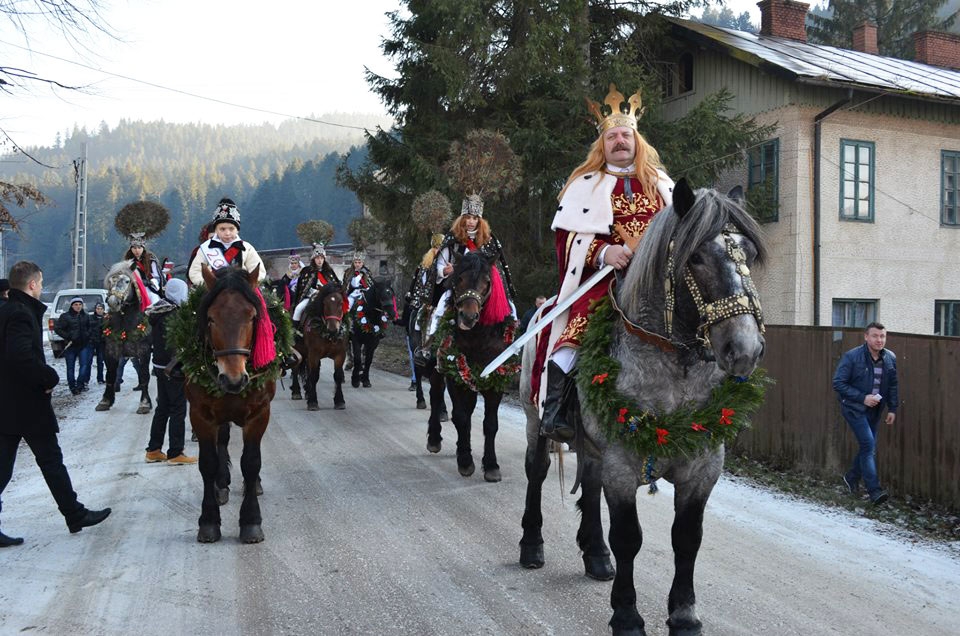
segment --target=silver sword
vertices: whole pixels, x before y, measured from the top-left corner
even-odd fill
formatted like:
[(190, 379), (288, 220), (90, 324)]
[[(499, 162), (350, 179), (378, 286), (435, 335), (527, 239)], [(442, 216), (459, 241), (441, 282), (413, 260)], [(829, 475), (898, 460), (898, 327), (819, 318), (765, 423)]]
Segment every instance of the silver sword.
[(547, 326), (552, 323), (555, 318), (565, 311), (578, 299), (615, 268), (611, 265), (605, 265), (569, 296), (558, 304), (549, 313), (545, 315), (535, 324), (529, 327), (527, 331), (517, 339), (497, 357), (485, 367), (479, 377), (486, 377), (514, 355), (532, 338)]

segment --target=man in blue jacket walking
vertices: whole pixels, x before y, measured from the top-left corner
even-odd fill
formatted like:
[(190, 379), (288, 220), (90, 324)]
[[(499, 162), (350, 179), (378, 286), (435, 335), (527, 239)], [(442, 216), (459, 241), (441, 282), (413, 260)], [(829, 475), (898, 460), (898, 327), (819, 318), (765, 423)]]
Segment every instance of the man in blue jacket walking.
[(839, 398), (842, 413), (857, 439), (860, 448), (850, 468), (842, 478), (853, 496), (859, 494), (859, 483), (862, 479), (872, 502), (877, 506), (888, 500), (888, 493), (881, 488), (876, 465), (876, 445), (878, 425), (883, 408), (887, 407), (886, 424), (893, 425), (899, 403), (896, 355), (885, 347), (886, 331), (882, 324), (872, 321), (865, 329), (865, 344), (848, 351), (842, 356), (833, 379), (833, 387)]

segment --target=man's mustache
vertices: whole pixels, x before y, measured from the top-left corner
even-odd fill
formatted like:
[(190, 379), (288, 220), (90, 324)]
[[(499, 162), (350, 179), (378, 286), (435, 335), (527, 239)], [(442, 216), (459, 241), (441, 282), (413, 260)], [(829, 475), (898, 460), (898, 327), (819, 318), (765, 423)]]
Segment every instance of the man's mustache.
[(629, 151), (632, 149), (627, 145), (625, 144), (617, 144), (613, 149), (614, 152), (622, 150)]

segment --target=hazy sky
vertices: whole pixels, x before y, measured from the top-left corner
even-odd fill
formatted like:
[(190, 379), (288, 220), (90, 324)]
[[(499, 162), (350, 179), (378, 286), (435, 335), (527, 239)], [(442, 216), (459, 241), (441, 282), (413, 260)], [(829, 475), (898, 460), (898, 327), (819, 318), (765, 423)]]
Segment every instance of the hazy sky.
[[(85, 93), (51, 88), (38, 83), (12, 89), (13, 94), (0, 93), (0, 127), (21, 145), (48, 145), (75, 123), (95, 132), (102, 120), (113, 128), (121, 118), (180, 122), (235, 123), (280, 122), (288, 116), (344, 112), (386, 113), (376, 96), (370, 93), (362, 73), (365, 66), (379, 73), (392, 75), (392, 65), (383, 57), (379, 47), (382, 37), (388, 33), (385, 13), (397, 9), (397, 0), (106, 0), (105, 18), (119, 40), (100, 36), (84, 39), (90, 50), (67, 46), (62, 35), (28, 22), (29, 43), (5, 21), (0, 28), (0, 64), (28, 70), (66, 84), (86, 86)], [(737, 13), (749, 10), (755, 22), (760, 20), (755, 0), (728, 0), (727, 5)], [(198, 96), (238, 105), (217, 103)]]

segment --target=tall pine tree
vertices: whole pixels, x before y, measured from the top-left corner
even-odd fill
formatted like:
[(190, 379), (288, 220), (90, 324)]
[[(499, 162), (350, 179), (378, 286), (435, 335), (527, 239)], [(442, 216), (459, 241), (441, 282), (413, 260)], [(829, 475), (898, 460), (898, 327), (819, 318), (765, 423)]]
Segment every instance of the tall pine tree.
[[(757, 139), (757, 129), (749, 120), (725, 117), (725, 99), (708, 100), (706, 117), (700, 108), (701, 124), (688, 116), (681, 124), (664, 122), (660, 114), (657, 46), (667, 41), (662, 21), (650, 20), (649, 11), (676, 14), (705, 3), (692, 0), (667, 4), (614, 0), (406, 0), (406, 10), (392, 13), (392, 32), (383, 45), (384, 52), (395, 61), (396, 78), (368, 74), (368, 82), (399, 122), (395, 129), (368, 136), (368, 162), (359, 169), (341, 168), (340, 181), (358, 194), (384, 226), (384, 239), (411, 264), (418, 261), (430, 238), (411, 222), (411, 204), (416, 196), (433, 188), (447, 194), (457, 209), (463, 193), (452, 191), (442, 171), (453, 141), (462, 141), (468, 130), (485, 129), (503, 133), (523, 164), (523, 184), (512, 196), (486, 204), (484, 214), (503, 243), (521, 297), (526, 300), (551, 290), (556, 284), (553, 239), (549, 226), (556, 208), (556, 197), (570, 171), (581, 162), (597, 133), (584, 106), (584, 97), (602, 98), (611, 80), (630, 92), (643, 85), (647, 113), (642, 122), (643, 131), (660, 150), (669, 171), (677, 175), (692, 161), (684, 155), (697, 135), (709, 142), (697, 144), (698, 157), (721, 157)], [(717, 162), (698, 168), (696, 177), (701, 185), (708, 184), (727, 163)]]

